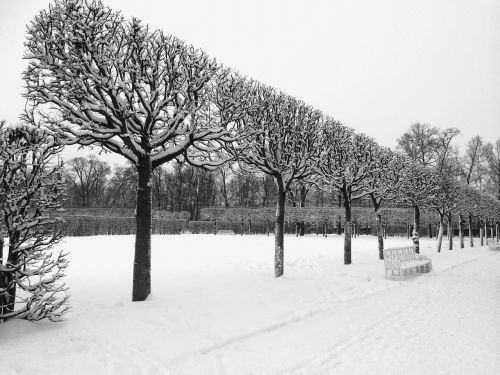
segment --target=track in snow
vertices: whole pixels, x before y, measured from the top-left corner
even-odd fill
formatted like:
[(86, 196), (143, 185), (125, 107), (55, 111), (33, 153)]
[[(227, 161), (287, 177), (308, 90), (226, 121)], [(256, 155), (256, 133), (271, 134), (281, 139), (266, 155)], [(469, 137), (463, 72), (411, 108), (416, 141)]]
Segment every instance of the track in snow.
[(439, 274), (432, 273), (410, 280), (402, 281), (398, 287), (365, 298), (349, 301), (335, 309), (319, 312), (222, 343), (172, 364), (173, 373), (186, 374), (198, 368), (213, 369), (215, 373), (244, 374), (449, 374), (498, 374), (500, 370), (500, 254), (491, 252), (491, 255), (453, 267)]

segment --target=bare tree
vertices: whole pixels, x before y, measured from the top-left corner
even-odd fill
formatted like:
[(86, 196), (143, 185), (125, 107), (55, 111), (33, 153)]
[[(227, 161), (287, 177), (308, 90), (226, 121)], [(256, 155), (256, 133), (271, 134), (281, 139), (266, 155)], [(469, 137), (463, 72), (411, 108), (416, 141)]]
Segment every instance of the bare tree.
[(413, 208), (413, 228), (412, 239), (417, 251), (419, 254), (420, 218), (421, 210), (429, 206), (430, 201), (438, 192), (438, 185), (434, 174), (431, 170), (416, 163), (412, 162), (406, 170), (402, 174), (400, 184), (398, 187), (398, 196), (397, 200), (399, 204)]
[(500, 200), (500, 138), (494, 143), (488, 143), (485, 148), (485, 154), (487, 162), (487, 171), (492, 189), (492, 193), (497, 196), (497, 200)]
[(382, 224), (382, 212), (380, 211), (383, 201), (391, 201), (397, 198), (398, 193), (401, 182), (401, 175), (407, 170), (408, 159), (401, 154), (392, 152), (391, 150), (380, 146), (376, 151), (374, 157), (374, 169), (372, 178), (367, 181), (367, 186), (370, 191), (369, 196), (373, 206), (374, 212), (376, 217), (379, 259), (383, 259), (383, 252), (384, 246)]
[(440, 252), (444, 230), (444, 219), (447, 218), (448, 228), (449, 250), (452, 250), (452, 215), (458, 205), (460, 194), (458, 183), (453, 177), (441, 175), (436, 173), (434, 178), (437, 183), (437, 189), (435, 190), (435, 194), (430, 194), (427, 200), (429, 207), (435, 210), (439, 218), (439, 229), (437, 245), (437, 251)]
[(439, 129), (428, 124), (424, 123), (414, 123), (404, 135), (398, 139), (398, 148), (412, 160), (425, 167), (433, 167), (437, 165), (439, 159), (439, 155), (438, 151), (440, 147), (439, 134)]
[(446, 173), (451, 174), (457, 174), (458, 170), (457, 162), (458, 154), (457, 148), (452, 145), (452, 142), (455, 137), (461, 133), (457, 128), (448, 128), (439, 132), (438, 137), (438, 149), (437, 147), (438, 158), (437, 162), (436, 169), (440, 174)]
[[(68, 301), (67, 288), (60, 281), (68, 264), (65, 252), (53, 250), (54, 246), (63, 238), (59, 223), (63, 220), (55, 216), (55, 211), (60, 208), (65, 187), (61, 177), (61, 164), (53, 160), (61, 148), (48, 133), (26, 124), (10, 127), (0, 123), (0, 311), (0, 322), (15, 317), (33, 320), (47, 319), (58, 322), (68, 309)], [(4, 244), (4, 235), (8, 236), (8, 244)]]
[(81, 199), (82, 205), (84, 207), (92, 206), (97, 204), (101, 204), (104, 198), (106, 183), (111, 170), (107, 162), (99, 160), (94, 154), (87, 157), (76, 157), (71, 159), (67, 162), (66, 167), (71, 183)]
[[(132, 301), (146, 300), (151, 291), (151, 244), (152, 172), (162, 164), (179, 157), (192, 161), (203, 151), (205, 155), (218, 146), (214, 142), (230, 134), (226, 124), (210, 114), (210, 98), (215, 86), (224, 84), (227, 73), (221, 69), (204, 53), (161, 31), (151, 31), (137, 19), (126, 21), (121, 14), (106, 7), (100, 1), (78, 0), (60, 0), (35, 17), (28, 27), (26, 47), (29, 65), (24, 74), (26, 85), (26, 96), (36, 111), (34, 115), (63, 139), (66, 144), (99, 145), (105, 150), (122, 155), (136, 166), (138, 179), (136, 219), (137, 223)], [(210, 158), (204, 158), (203, 163), (211, 163)]]
[[(319, 148), (318, 125), (322, 114), (303, 103), (272, 88), (256, 82), (248, 82), (244, 89), (248, 93), (247, 112), (237, 120), (242, 128), (248, 130), (250, 135), (243, 138), (238, 142), (228, 144), (227, 149), (245, 169), (252, 169), (273, 176), (278, 189), (275, 228), (275, 258), (274, 271), (275, 277), (280, 277), (284, 271), (284, 233), (285, 203), (286, 195), (294, 181), (303, 180), (312, 174), (311, 162), (315, 160)], [(221, 95), (218, 102), (222, 113), (232, 110), (230, 104), (234, 102), (234, 96), (239, 92), (228, 92), (223, 96)]]
[(113, 174), (107, 185), (105, 201), (108, 206), (129, 207), (134, 207), (136, 203), (136, 197), (137, 193), (136, 191), (137, 171), (135, 167), (131, 165), (126, 166), (115, 166)]
[(464, 180), (467, 185), (473, 185), (477, 186), (477, 184), (481, 179), (482, 176), (485, 172), (484, 164), (485, 160), (485, 150), (484, 143), (482, 139), (478, 134), (470, 139), (467, 143), (464, 156), (462, 158), (462, 165), (463, 173)]
[(376, 167), (374, 160), (374, 155), (378, 147), (372, 139), (363, 134), (356, 134), (350, 129), (334, 121), (326, 121), (323, 131), (320, 162), (317, 171), (321, 181), (333, 191), (340, 191), (345, 209), (344, 234), (344, 264), (351, 264), (352, 210), (352, 201), (366, 196), (373, 192), (369, 180), (375, 177)]

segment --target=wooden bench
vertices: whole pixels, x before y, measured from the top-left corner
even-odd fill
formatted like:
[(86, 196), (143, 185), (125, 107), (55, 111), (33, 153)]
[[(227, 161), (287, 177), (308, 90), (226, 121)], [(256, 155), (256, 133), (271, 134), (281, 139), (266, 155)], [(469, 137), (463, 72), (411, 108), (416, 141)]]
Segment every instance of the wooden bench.
[(432, 269), (432, 261), (426, 257), (415, 253), (415, 246), (407, 246), (405, 247), (391, 248), (383, 250), (384, 256), (385, 274), (387, 279), (388, 272), (390, 271), (392, 275), (393, 279), (396, 271), (401, 278), (404, 275), (414, 273), (429, 273)]

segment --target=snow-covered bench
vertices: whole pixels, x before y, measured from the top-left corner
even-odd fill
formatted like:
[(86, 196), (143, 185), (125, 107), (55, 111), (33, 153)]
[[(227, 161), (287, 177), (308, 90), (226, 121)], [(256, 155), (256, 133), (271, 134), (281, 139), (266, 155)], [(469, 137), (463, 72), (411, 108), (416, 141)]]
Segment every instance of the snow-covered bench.
[(432, 261), (426, 257), (415, 253), (415, 246), (409, 246), (403, 247), (385, 249), (383, 250), (384, 256), (385, 274), (387, 279), (388, 271), (390, 271), (394, 279), (395, 271), (401, 277), (406, 274), (415, 272), (418, 273), (426, 273), (432, 271)]
[(490, 250), (500, 250), (500, 243), (496, 243), (492, 242), (488, 244), (489, 251)]

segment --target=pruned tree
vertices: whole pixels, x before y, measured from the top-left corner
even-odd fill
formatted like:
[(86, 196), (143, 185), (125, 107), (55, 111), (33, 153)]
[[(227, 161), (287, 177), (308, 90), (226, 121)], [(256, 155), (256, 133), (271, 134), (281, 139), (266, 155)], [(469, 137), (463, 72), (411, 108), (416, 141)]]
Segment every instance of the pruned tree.
[[(16, 317), (31, 320), (48, 319), (52, 321), (59, 321), (68, 309), (68, 300), (67, 287), (60, 281), (68, 264), (65, 252), (52, 248), (59, 243), (63, 236), (60, 224), (62, 220), (55, 215), (61, 206), (65, 185), (61, 177), (61, 164), (54, 160), (61, 148), (47, 132), (26, 124), (9, 127), (0, 122), (0, 310), (0, 322)], [(4, 235), (8, 242), (4, 244)]]
[(416, 249), (416, 253), (419, 253), (420, 223), (421, 210), (429, 207), (429, 203), (438, 192), (438, 186), (435, 174), (431, 170), (412, 161), (405, 170), (401, 170), (401, 179), (398, 188), (398, 194), (397, 201), (400, 205), (413, 208), (413, 230), (412, 237), (413, 243)]
[(132, 301), (144, 301), (151, 292), (151, 242), (152, 172), (166, 162), (180, 157), (192, 162), (211, 164), (210, 152), (218, 148), (217, 140), (229, 139), (230, 130), (220, 117), (212, 116), (210, 110), (211, 95), (217, 86), (225, 84), (228, 74), (203, 52), (159, 30), (151, 31), (137, 19), (125, 20), (121, 14), (106, 7), (100, 1), (82, 0), (57, 0), (48, 8), (35, 17), (28, 27), (25, 58), (30, 62), (24, 74), (27, 98), (33, 109), (33, 116), (57, 134), (66, 144), (97, 145), (108, 151), (122, 155), (134, 165), (137, 171), (137, 220)]
[(478, 192), (473, 188), (466, 184), (460, 184), (459, 187), (458, 197), (457, 201), (456, 214), (458, 215), (459, 235), (459, 244), (460, 248), (464, 248), (464, 230), (465, 218), (468, 217), (469, 219), (469, 225), (470, 247), (473, 247), (473, 241), (471, 233), (472, 227), (472, 218), (474, 211), (474, 198)]
[[(274, 274), (276, 278), (284, 274), (284, 234), (285, 204), (286, 196), (293, 182), (306, 179), (312, 174), (312, 163), (316, 160), (320, 142), (318, 126), (322, 114), (299, 101), (272, 88), (251, 80), (242, 89), (247, 95), (246, 110), (238, 119), (239, 127), (250, 134), (239, 141), (227, 144), (227, 151), (236, 158), (242, 168), (248, 170), (254, 170), (273, 176), (277, 189), (277, 204), (275, 226), (275, 253)], [(230, 92), (221, 93), (217, 102), (223, 117), (233, 110), (233, 103), (237, 102), (234, 97), (239, 95), (239, 91), (235, 90)]]
[(383, 259), (384, 240), (383, 236), (382, 219), (382, 213), (380, 209), (384, 201), (392, 201), (397, 198), (402, 179), (402, 174), (407, 170), (408, 159), (401, 154), (394, 152), (387, 148), (379, 147), (376, 151), (374, 157), (374, 163), (372, 177), (367, 180), (367, 187), (370, 191), (369, 196), (372, 203), (374, 212), (376, 219), (376, 226), (378, 243), (379, 259)]
[(437, 244), (437, 251), (440, 252), (444, 230), (444, 219), (447, 218), (449, 243), (448, 249), (452, 251), (452, 215), (458, 204), (459, 198), (459, 183), (452, 176), (446, 176), (435, 173), (433, 177), (437, 184), (436, 187), (435, 194), (429, 195), (427, 199), (428, 205), (438, 214), (439, 220), (439, 230)]
[(318, 165), (317, 172), (320, 180), (333, 191), (341, 192), (345, 211), (344, 226), (344, 265), (352, 264), (351, 249), (352, 225), (352, 201), (366, 196), (373, 192), (370, 182), (378, 172), (374, 161), (378, 146), (372, 139), (363, 134), (356, 134), (350, 129), (334, 121), (326, 121), (322, 134), (320, 161)]

